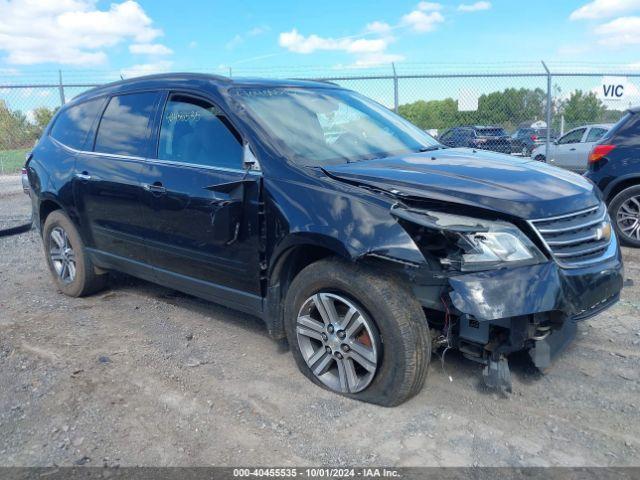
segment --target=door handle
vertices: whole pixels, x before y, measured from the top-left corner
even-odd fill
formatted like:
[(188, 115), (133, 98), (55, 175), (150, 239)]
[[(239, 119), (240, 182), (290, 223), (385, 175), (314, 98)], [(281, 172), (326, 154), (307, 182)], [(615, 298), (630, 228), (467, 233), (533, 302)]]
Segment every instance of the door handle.
[(575, 146), (574, 148), (570, 148), (570, 151), (575, 151), (576, 150)]
[(90, 181), (92, 178), (93, 177), (86, 172), (81, 172), (83, 173), (77, 173), (76, 172), (75, 177), (83, 181)]
[(154, 194), (164, 194), (166, 193), (166, 189), (162, 184), (161, 182), (155, 182), (152, 184), (144, 184), (143, 186), (145, 190), (149, 191)]

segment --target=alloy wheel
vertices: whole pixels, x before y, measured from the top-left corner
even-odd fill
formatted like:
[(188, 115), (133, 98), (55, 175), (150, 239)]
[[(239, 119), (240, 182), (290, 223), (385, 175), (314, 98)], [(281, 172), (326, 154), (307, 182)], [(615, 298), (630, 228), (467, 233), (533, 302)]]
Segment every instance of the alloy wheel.
[(375, 325), (362, 310), (349, 300), (338, 294), (320, 292), (305, 300), (298, 315), (296, 328), (298, 344), (304, 360), (315, 376), (325, 385), (332, 390), (345, 393), (356, 393), (365, 389), (372, 381), (378, 367), (381, 344), (379, 335)]
[(640, 241), (640, 197), (636, 196), (637, 197), (631, 197), (621, 204), (616, 215), (616, 219), (620, 232), (631, 240)]
[(58, 226), (52, 229), (49, 236), (49, 257), (56, 273), (61, 281), (67, 284), (73, 282), (76, 276), (76, 260), (75, 253), (70, 243), (68, 235), (63, 228)]

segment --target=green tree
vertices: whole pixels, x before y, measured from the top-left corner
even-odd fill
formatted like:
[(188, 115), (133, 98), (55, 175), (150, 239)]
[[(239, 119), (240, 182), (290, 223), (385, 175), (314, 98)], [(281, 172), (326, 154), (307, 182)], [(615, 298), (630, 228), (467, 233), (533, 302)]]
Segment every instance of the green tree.
[(564, 116), (567, 128), (572, 128), (580, 125), (599, 122), (605, 117), (606, 107), (594, 92), (584, 92), (580, 90), (573, 91), (569, 98), (560, 105), (559, 113)]
[(35, 125), (40, 135), (46, 127), (58, 109), (51, 109), (47, 107), (37, 107), (33, 112)]

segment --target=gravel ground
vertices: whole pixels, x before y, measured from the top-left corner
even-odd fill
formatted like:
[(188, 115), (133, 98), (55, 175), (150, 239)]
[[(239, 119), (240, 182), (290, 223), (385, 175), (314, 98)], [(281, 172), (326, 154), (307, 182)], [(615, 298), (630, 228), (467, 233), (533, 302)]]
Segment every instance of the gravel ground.
[[(505, 399), (481, 387), (480, 367), (453, 353), (447, 355), (444, 371), (434, 355), (426, 386), (418, 396), (397, 408), (386, 409), (339, 397), (314, 386), (298, 372), (287, 349), (269, 339), (261, 323), (251, 317), (144, 282), (119, 275), (109, 290), (85, 299), (70, 299), (58, 293), (49, 279), (38, 235), (34, 232), (0, 239), (0, 466), (95, 465), (240, 465), (549, 466), (640, 465), (640, 251), (625, 250), (627, 283), (620, 302), (609, 311), (580, 325), (577, 339), (545, 376), (536, 372), (525, 356), (511, 359), (514, 393)], [(29, 205), (13, 179), (0, 182), (0, 225), (18, 214), (28, 218)]]

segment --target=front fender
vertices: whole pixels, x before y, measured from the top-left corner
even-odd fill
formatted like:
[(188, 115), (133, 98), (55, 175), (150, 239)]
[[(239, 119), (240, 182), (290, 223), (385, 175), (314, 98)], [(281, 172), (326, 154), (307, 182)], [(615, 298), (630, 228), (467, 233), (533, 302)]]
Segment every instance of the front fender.
[(272, 263), (285, 251), (295, 245), (310, 244), (328, 249), (347, 259), (355, 261), (367, 255), (376, 255), (402, 261), (417, 266), (426, 266), (425, 259), (414, 241), (390, 214), (391, 201), (386, 198), (380, 198), (363, 190), (349, 191), (356, 187), (330, 189), (321, 187), (320, 181), (316, 185), (294, 181), (266, 179), (265, 184), (269, 225), (266, 231), (273, 232), (268, 248)]

